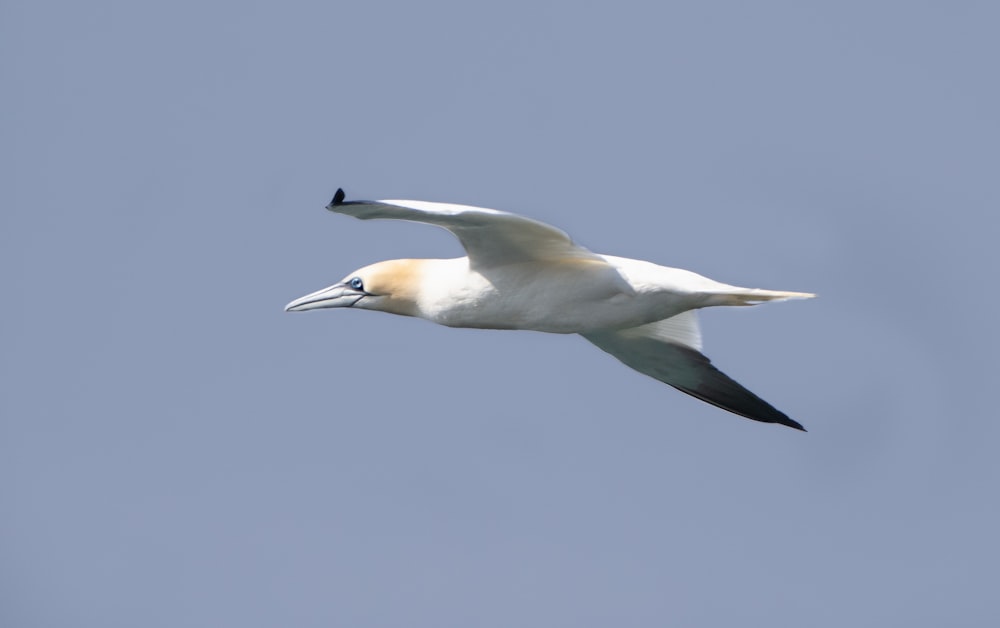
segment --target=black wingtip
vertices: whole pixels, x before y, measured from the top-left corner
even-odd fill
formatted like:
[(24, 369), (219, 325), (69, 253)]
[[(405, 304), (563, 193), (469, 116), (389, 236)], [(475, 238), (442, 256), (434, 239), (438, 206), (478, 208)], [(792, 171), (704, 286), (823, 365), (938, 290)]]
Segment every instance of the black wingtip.
[(343, 203), (346, 196), (345, 192), (342, 188), (338, 188), (332, 199), (329, 206), (335, 206), (339, 205)]
[(792, 428), (803, 432), (807, 432), (806, 428), (801, 424), (776, 410), (780, 414), (780, 418), (763, 419), (764, 422), (770, 422)]

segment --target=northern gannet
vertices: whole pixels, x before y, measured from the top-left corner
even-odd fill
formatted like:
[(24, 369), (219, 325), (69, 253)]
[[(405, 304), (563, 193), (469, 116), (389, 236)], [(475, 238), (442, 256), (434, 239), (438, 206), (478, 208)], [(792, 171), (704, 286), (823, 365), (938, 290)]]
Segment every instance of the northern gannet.
[(407, 200), (345, 201), (345, 191), (338, 189), (327, 210), (363, 219), (394, 219), (426, 223), (450, 230), (460, 241), (468, 256), (454, 259), (402, 259), (379, 262), (354, 271), (336, 284), (289, 302), (285, 311), (348, 307), (419, 317), (445, 326), (579, 334), (629, 367), (720, 408), (757, 421), (781, 424), (804, 431), (804, 427), (714, 367), (701, 351), (702, 341), (695, 310), (711, 306), (747, 306), (769, 301), (809, 298), (814, 294), (744, 288), (720, 283), (692, 272), (632, 259), (596, 254), (572, 242), (566, 233), (545, 223), (507, 212), (463, 205)]

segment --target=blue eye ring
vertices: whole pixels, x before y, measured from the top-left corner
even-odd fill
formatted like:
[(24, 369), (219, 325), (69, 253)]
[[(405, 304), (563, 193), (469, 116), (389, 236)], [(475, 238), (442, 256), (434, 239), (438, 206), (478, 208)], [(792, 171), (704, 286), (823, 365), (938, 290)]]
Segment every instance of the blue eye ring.
[(350, 279), (348, 283), (351, 288), (359, 291), (363, 291), (363, 280), (359, 277), (355, 277)]

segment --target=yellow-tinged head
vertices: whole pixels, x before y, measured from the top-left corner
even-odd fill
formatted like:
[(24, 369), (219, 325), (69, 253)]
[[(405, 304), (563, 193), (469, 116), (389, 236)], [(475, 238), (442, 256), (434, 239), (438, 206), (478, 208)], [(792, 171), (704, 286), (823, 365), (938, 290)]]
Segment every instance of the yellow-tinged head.
[(417, 315), (417, 300), (427, 260), (413, 259), (402, 259), (379, 262), (362, 268), (350, 274), (339, 283), (294, 300), (286, 306), (285, 311), (303, 311), (315, 309), (342, 307), (354, 307), (412, 316)]

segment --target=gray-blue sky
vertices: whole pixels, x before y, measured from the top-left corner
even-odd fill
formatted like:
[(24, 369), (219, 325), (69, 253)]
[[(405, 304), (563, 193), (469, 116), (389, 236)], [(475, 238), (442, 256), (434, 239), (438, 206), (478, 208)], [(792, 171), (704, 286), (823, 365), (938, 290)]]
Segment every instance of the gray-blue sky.
[[(996, 622), (998, 426), (992, 402), (997, 350), (996, 235), (1000, 160), (997, 11), (992, 3), (547, 3), (141, 3), (5, 2), (0, 11), (2, 79), (0, 261), (4, 279), (0, 412), (0, 623), (6, 626), (518, 626), (940, 625)], [(449, 234), (416, 225), (356, 222), (321, 209), (338, 185), (354, 197), (438, 199), (512, 210), (557, 224), (593, 250), (680, 266), (735, 284), (819, 292), (817, 300), (704, 315), (705, 350), (722, 369), (810, 428), (809, 434), (741, 420), (630, 371), (577, 337), (442, 329), (421, 321), (358, 312), (282, 313), (284, 303), (379, 258), (459, 254)]]

